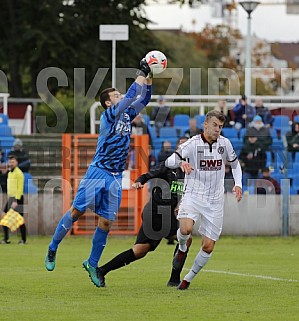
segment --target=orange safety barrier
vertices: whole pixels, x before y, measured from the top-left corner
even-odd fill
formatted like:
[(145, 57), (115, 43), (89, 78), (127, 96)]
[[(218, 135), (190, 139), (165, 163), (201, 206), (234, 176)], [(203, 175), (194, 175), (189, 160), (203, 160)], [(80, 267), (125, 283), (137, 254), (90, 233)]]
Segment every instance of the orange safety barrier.
[[(141, 212), (148, 198), (147, 188), (142, 189), (137, 191), (130, 188), (130, 187), (137, 177), (148, 171), (148, 146), (149, 142), (148, 135), (132, 135), (131, 140), (130, 151), (127, 163), (130, 169), (124, 172), (130, 176), (123, 178), (123, 184), (127, 185), (129, 189), (123, 189), (122, 194), (122, 200), (116, 221), (113, 223), (110, 234), (127, 235), (134, 235), (138, 232), (141, 222)], [(69, 208), (77, 190), (81, 179), (82, 179), (95, 153), (98, 135), (84, 134), (64, 134), (62, 140), (63, 144), (62, 151), (63, 161), (62, 174), (63, 182), (62, 186), (63, 194), (63, 209), (64, 213)], [(94, 230), (97, 225), (98, 216), (88, 210), (74, 225), (72, 233), (77, 234), (93, 234)]]

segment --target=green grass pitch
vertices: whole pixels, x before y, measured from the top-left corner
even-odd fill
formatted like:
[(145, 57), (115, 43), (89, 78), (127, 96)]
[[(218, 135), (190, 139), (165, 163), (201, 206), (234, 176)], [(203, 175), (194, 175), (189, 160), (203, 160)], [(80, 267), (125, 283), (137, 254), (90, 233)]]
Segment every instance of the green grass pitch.
[[(64, 240), (57, 255), (57, 263), (55, 271), (47, 272), (44, 267), (44, 259), (50, 237), (29, 237), (29, 245), (19, 247), (17, 238), (13, 236), (11, 245), (0, 245), (0, 321), (71, 321), (116, 320), (123, 321), (127, 320), (174, 321), (178, 320), (233, 321), (259, 320), (270, 321), (277, 320), (286, 321), (299, 320), (299, 238), (259, 237), (222, 237), (218, 242), (212, 257), (205, 269), (195, 278), (187, 292), (166, 287), (170, 271), (174, 246), (168, 245), (164, 239), (157, 250), (145, 258), (116, 271), (112, 271), (106, 278), (107, 288), (97, 288), (92, 285), (87, 274), (82, 268), (82, 261), (88, 257), (91, 243), (91, 237), (69, 237)], [(134, 241), (134, 237), (114, 237), (110, 236), (101, 262), (105, 263), (115, 255), (131, 247)], [(200, 239), (195, 236), (183, 273), (187, 273), (200, 246)]]

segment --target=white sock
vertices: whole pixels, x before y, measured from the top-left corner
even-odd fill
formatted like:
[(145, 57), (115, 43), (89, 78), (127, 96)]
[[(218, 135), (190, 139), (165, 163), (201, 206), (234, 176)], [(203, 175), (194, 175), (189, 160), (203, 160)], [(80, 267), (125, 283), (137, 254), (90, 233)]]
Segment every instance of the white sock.
[(187, 247), (186, 243), (190, 236), (190, 234), (185, 235), (184, 236), (181, 232), (179, 228), (177, 231), (177, 237), (179, 245), (179, 250), (183, 252), (186, 252), (187, 251)]
[(196, 257), (194, 261), (194, 263), (188, 274), (183, 278), (190, 283), (197, 274), (207, 263), (211, 256), (211, 254), (209, 254), (200, 249), (200, 250)]

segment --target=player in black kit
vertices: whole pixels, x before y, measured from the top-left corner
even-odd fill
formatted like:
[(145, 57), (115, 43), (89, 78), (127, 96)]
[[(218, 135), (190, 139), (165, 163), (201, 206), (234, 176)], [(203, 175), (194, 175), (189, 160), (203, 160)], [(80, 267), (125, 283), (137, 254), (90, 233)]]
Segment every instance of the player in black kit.
[[(132, 187), (136, 189), (142, 188), (147, 181), (151, 180), (152, 190), (151, 196), (149, 201), (145, 206), (142, 213), (142, 224), (139, 230), (134, 246), (130, 249), (119, 254), (107, 263), (99, 267), (98, 272), (98, 276), (102, 284), (105, 284), (105, 275), (109, 272), (120, 268), (146, 256), (149, 251), (154, 251), (164, 237), (170, 239), (175, 239), (178, 227), (178, 222), (176, 219), (176, 212), (179, 200), (183, 192), (184, 173), (180, 169), (172, 170), (166, 167), (164, 161), (147, 173), (138, 177)], [(171, 275), (167, 285), (170, 286), (177, 286), (180, 282), (180, 274), (187, 256), (187, 251), (185, 257), (180, 261), (180, 265), (172, 267)], [(177, 146), (185, 142), (188, 138), (182, 137), (177, 141)], [(191, 246), (191, 238), (187, 246)], [(174, 256), (178, 247), (178, 245), (174, 252)]]

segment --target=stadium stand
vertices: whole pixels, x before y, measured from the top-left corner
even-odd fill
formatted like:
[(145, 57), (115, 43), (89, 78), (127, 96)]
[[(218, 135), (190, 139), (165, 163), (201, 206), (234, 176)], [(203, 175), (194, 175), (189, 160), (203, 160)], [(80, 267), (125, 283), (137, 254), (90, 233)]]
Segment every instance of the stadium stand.
[(273, 127), (274, 129), (282, 134), (282, 135), (291, 130), (290, 121), (289, 117), (285, 115), (277, 115), (272, 117), (274, 118)]
[[(273, 140), (270, 150), (266, 152), (267, 158), (266, 166), (271, 168), (271, 175), (282, 184), (282, 179), (287, 178), (291, 179), (291, 184), (290, 191), (291, 195), (298, 194), (299, 192), (299, 175), (296, 176), (299, 171), (299, 153), (296, 154), (296, 158), (293, 162), (291, 153), (287, 153), (286, 148), (284, 145), (284, 134), (291, 129), (291, 123), (289, 117), (284, 115), (274, 116), (274, 123), (273, 127), (269, 129)], [(153, 154), (157, 157), (162, 145), (163, 141), (167, 140), (171, 142), (173, 148), (175, 148), (176, 141), (179, 136), (183, 136), (185, 131), (188, 127), (183, 125), (191, 118), (187, 115), (181, 114), (174, 116), (173, 125), (174, 126), (161, 128), (160, 137), (156, 137), (154, 127), (149, 125), (149, 132), (152, 138), (153, 144)], [(243, 145), (243, 140), (246, 132), (246, 128), (241, 129), (238, 137), (238, 132), (233, 128), (223, 128), (222, 134), (230, 140), (238, 156), (239, 155)], [(198, 127), (203, 128), (203, 123), (205, 119), (205, 115), (196, 115), (195, 117)], [(294, 121), (299, 121), (299, 115), (295, 115)], [(255, 190), (251, 189), (248, 194), (253, 194)], [(287, 167), (288, 171), (284, 171)]]
[(276, 129), (272, 128), (268, 129), (270, 130), (270, 133), (273, 139), (277, 139), (278, 137)]
[(189, 122), (190, 118), (189, 115), (183, 114), (177, 114), (176, 116), (175, 114), (173, 121), (173, 125), (176, 129), (177, 131), (177, 135), (180, 136), (184, 136), (185, 132), (189, 129)]
[(8, 116), (2, 113), (0, 113), (0, 126), (3, 125), (8, 125)]
[(5, 136), (5, 137), (9, 137), (12, 136), (12, 132), (11, 128), (7, 125), (0, 125), (0, 137)]
[(229, 139), (233, 138), (237, 138), (238, 140), (238, 133), (234, 128), (224, 127), (226, 128), (222, 128), (222, 132), (223, 136)]
[(33, 182), (33, 178), (31, 174), (29, 173), (23, 173), (24, 175), (24, 194), (33, 194), (37, 193), (37, 187)]
[(160, 151), (162, 144), (162, 142), (166, 140), (170, 142), (173, 150), (174, 148), (175, 150), (176, 143), (179, 136), (176, 128), (172, 127), (162, 127), (160, 131), (160, 136), (158, 140), (158, 147)]
[(198, 128), (203, 129), (203, 124), (205, 120), (205, 117), (207, 116), (203, 115), (197, 115), (194, 117), (196, 120), (197, 126)]
[(150, 125), (150, 117), (146, 114), (141, 114), (143, 119), (145, 123), (149, 128)]
[[(9, 124), (8, 120), (9, 120), (8, 116), (4, 114), (0, 114), (0, 143), (1, 149), (4, 154), (4, 161), (7, 162), (7, 156), (8, 154), (11, 150), (12, 149), (15, 138), (12, 134), (12, 130)], [(24, 183), (24, 193), (27, 194), (32, 194), (37, 193), (37, 186), (34, 185), (32, 175), (29, 173), (23, 173), (25, 178)]]
[(4, 114), (1, 113), (0, 116), (0, 145), (1, 149), (4, 154), (5, 161), (8, 153), (11, 149), (13, 145), (14, 139), (11, 128), (8, 124), (8, 116)]
[(189, 119), (190, 119), (189, 115), (183, 114), (178, 114), (174, 116), (174, 122), (173, 120), (174, 127), (189, 127)]
[(246, 133), (247, 128), (241, 128), (241, 130), (239, 132), (240, 139), (243, 141), (244, 137)]
[(295, 117), (294, 115), (293, 122), (299, 122), (299, 115), (296, 115)]

